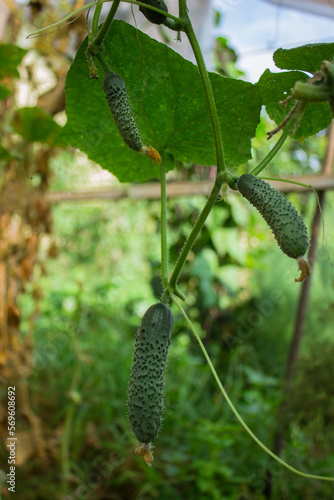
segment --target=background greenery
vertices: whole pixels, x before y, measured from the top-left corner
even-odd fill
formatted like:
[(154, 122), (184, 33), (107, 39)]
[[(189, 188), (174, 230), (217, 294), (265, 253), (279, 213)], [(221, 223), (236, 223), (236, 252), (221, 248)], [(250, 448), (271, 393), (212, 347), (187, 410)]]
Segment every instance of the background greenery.
[[(22, 499), (38, 498), (26, 485), (36, 483), (41, 499), (52, 493), (54, 480), (69, 466), (71, 473), (69, 498), (92, 499), (116, 498), (211, 499), (260, 499), (268, 458), (250, 439), (231, 414), (216, 386), (197, 344), (177, 310), (166, 375), (164, 423), (155, 445), (155, 464), (150, 470), (134, 453), (136, 442), (129, 428), (126, 412), (127, 392), (135, 331), (145, 310), (156, 300), (160, 290), (159, 267), (159, 202), (120, 200), (63, 203), (53, 208), (54, 234), (45, 238), (41, 254), (42, 264), (21, 303), (26, 319), (22, 330), (28, 329), (28, 318), (34, 308), (36, 289), (40, 292), (39, 312), (35, 327), (35, 371), (29, 381), (35, 409), (50, 429), (69, 428), (69, 463), (56, 451), (54, 469), (46, 471), (42, 480), (34, 474), (34, 460), (24, 466), (20, 482)], [(217, 203), (190, 256), (181, 283), (187, 297), (186, 310), (198, 328), (220, 376), (235, 404), (253, 431), (271, 448), (277, 410), (282, 397), (281, 386), (300, 286), (293, 282), (297, 266), (280, 252), (261, 217), (239, 195), (229, 194), (226, 202)], [(289, 399), (289, 431), (283, 456), (294, 466), (320, 474), (329, 473), (334, 464), (332, 452), (334, 415), (332, 403), (333, 351), (332, 327), (334, 294), (332, 269), (324, 251), (321, 247), (313, 276), (311, 300), (296, 385)], [(316, 498), (331, 499), (333, 492), (332, 485), (299, 478), (273, 464), (276, 499), (286, 499)], [(199, 196), (169, 201), (171, 261), (175, 259), (192, 222), (196, 219), (204, 199)], [(54, 179), (53, 189), (85, 185), (100, 168), (76, 161), (68, 152), (53, 161)], [(302, 149), (293, 140), (271, 167), (274, 173), (283, 166), (290, 175), (305, 172), (304, 161), (310, 163), (299, 151), (309, 156), (321, 152), (324, 137), (310, 138)], [(290, 196), (310, 227), (316, 197), (308, 194)], [(327, 249), (331, 253), (333, 195), (329, 192), (324, 215)], [(197, 179), (202, 175), (189, 165), (186, 174)], [(287, 153), (294, 159), (286, 165)]]
[[(44, 463), (34, 455), (18, 469), (17, 494), (21, 500), (49, 499), (112, 500), (152, 499), (261, 500), (267, 464), (274, 475), (274, 500), (333, 499), (333, 485), (295, 476), (268, 459), (236, 422), (218, 390), (199, 348), (178, 311), (174, 308), (175, 322), (165, 379), (165, 408), (163, 426), (155, 444), (153, 468), (148, 468), (134, 452), (137, 443), (129, 428), (126, 408), (129, 374), (134, 345), (134, 335), (144, 312), (160, 295), (160, 202), (125, 199), (116, 201), (64, 202), (53, 207), (53, 232), (43, 236), (34, 277), (20, 298), (22, 336), (28, 335), (34, 319), (34, 370), (27, 380), (33, 410), (43, 423), (44, 438), (48, 441), (48, 460)], [(199, 331), (221, 379), (240, 413), (257, 436), (271, 448), (283, 395), (282, 380), (293, 327), (300, 285), (294, 282), (297, 272), (295, 262), (282, 254), (264, 222), (255, 210), (237, 194), (229, 193), (227, 199), (216, 204), (189, 257), (179, 285), (186, 296), (185, 310)], [(333, 475), (334, 410), (333, 405), (333, 331), (334, 273), (324, 248), (320, 246), (312, 281), (311, 298), (299, 365), (284, 416), (288, 427), (283, 456), (292, 466), (317, 474)], [(319, 173), (327, 139), (323, 132), (299, 142), (290, 139), (264, 173), (282, 177)], [(77, 152), (57, 150), (52, 159), (53, 180), (51, 190), (88, 188), (97, 177), (101, 184), (115, 184), (115, 180), (102, 174), (102, 170)], [(6, 128), (15, 138), (20, 137), (37, 149), (43, 144), (59, 146), (59, 126), (38, 108), (22, 108)], [(189, 231), (204, 203), (204, 197), (200, 196), (168, 200), (170, 262), (174, 263)], [(272, 125), (263, 116), (252, 144), (253, 160), (240, 166), (238, 173), (247, 171), (262, 160), (271, 147), (265, 136)], [(211, 174), (209, 167), (179, 163), (169, 180), (207, 180)], [(329, 192), (326, 197), (324, 220), (326, 247), (333, 261), (333, 194)], [(310, 226), (316, 203), (314, 194), (289, 195)], [(278, 116), (277, 91), (264, 95), (263, 91), (275, 76), (264, 72), (261, 92), (272, 117)], [(254, 132), (259, 113), (258, 88), (237, 80), (227, 81), (232, 87), (249, 88), (256, 102), (250, 106)], [(328, 124), (330, 117), (321, 113), (315, 120), (303, 120), (304, 130), (310, 133)], [(277, 89), (284, 93), (295, 82), (284, 72)], [(239, 151), (241, 163), (250, 156), (250, 132), (244, 130), (247, 147)], [(205, 144), (200, 159), (212, 160), (212, 148), (203, 134)], [(173, 144), (181, 159), (188, 162), (197, 145), (189, 153)], [(218, 71), (226, 76), (240, 76), (234, 65)], [(103, 94), (99, 92), (99, 100), (107, 121), (111, 123)], [(282, 69), (292, 54), (288, 51), (278, 56)], [(227, 131), (234, 140), (230, 161), (237, 149), (235, 129)], [(132, 95), (140, 99), (143, 82), (141, 78)], [(180, 136), (188, 146), (192, 137), (185, 137), (180, 129)], [(150, 140), (151, 127), (141, 122)], [(122, 176), (131, 175), (126, 164)], [(146, 168), (153, 166), (140, 157)], [(80, 86), (73, 98), (83, 93)], [(83, 110), (82, 101), (77, 99), (77, 106)], [(127, 69), (138, 76), (129, 63)], [(152, 172), (144, 169), (143, 178)], [(189, 79), (193, 71), (188, 64)], [(308, 65), (300, 70), (312, 71)], [(3, 151), (1, 159), (9, 160)], [(311, 54), (307, 62), (313, 64)]]

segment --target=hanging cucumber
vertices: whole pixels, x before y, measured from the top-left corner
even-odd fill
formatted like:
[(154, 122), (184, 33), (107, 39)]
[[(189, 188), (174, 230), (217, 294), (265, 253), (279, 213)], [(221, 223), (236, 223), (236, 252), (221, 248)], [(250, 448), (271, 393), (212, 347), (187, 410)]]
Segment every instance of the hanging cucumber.
[(295, 281), (302, 281), (309, 273), (309, 268), (304, 257), (309, 245), (309, 240), (306, 227), (301, 217), (295, 209), (282, 193), (273, 188), (267, 183), (257, 177), (250, 174), (244, 174), (238, 178), (237, 183), (238, 188), (241, 194), (258, 210), (272, 230), (280, 248), (287, 256), (297, 259), (302, 273), (301, 278)]
[[(130, 381), (128, 406), (130, 423), (133, 431), (139, 441), (147, 445), (156, 437), (160, 428), (163, 408), (163, 382), (164, 370), (174, 321), (172, 312), (167, 306), (161, 303), (156, 303), (149, 308), (144, 315), (136, 334), (135, 350)], [(150, 448), (144, 446), (142, 449), (148, 450)]]
[[(150, 9), (140, 6), (139, 9), (146, 18), (152, 23), (157, 24), (161, 24), (165, 22), (166, 18), (167, 17), (163, 15)], [(168, 8), (164, 0), (142, 0), (142, 3), (144, 3), (153, 7), (158, 8), (168, 13)]]
[(128, 146), (130, 148), (136, 151), (141, 151), (143, 146), (141, 136), (131, 110), (125, 84), (122, 78), (117, 73), (108, 73), (103, 80), (103, 87), (109, 106), (114, 118), (119, 131), (124, 141)]
[(105, 75), (103, 82), (103, 88), (111, 111), (120, 134), (127, 146), (135, 151), (141, 152), (154, 160), (156, 164), (162, 162), (158, 151), (154, 148), (143, 145), (141, 136), (134, 118), (132, 112), (129, 102), (125, 84), (122, 78), (117, 74), (113, 72), (110, 72)]

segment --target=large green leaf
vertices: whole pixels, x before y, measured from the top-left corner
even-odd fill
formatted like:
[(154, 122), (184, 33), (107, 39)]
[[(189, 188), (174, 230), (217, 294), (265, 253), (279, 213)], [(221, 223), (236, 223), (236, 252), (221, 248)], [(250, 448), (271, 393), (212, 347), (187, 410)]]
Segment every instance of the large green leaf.
[(276, 66), (282, 69), (307, 71), (308, 72), (313, 73), (320, 69), (321, 62), (324, 60), (330, 60), (334, 58), (334, 43), (322, 43), (320, 44), (310, 44), (290, 49), (279, 49), (275, 51), (273, 58)]
[(19, 74), (17, 70), (17, 67), (20, 63), (22, 59), (27, 52), (28, 51), (17, 46), (10, 44), (0, 44), (0, 79), (6, 76), (13, 77), (19, 77)]
[[(268, 68), (262, 75), (258, 83), (261, 93), (263, 103), (270, 118), (278, 124), (282, 122), (295, 102), (294, 100), (290, 101), (284, 109), (278, 102), (285, 99), (290, 94), (295, 82), (299, 80), (306, 81), (309, 77), (307, 74), (299, 71), (293, 71), (278, 73), (271, 73)], [(332, 119), (331, 111), (328, 102), (322, 103), (309, 103), (306, 108), (299, 126), (294, 135), (295, 139), (301, 139), (314, 134), (327, 127), (330, 123)]]
[[(216, 163), (213, 136), (204, 94), (197, 67), (163, 44), (156, 41), (122, 21), (114, 21), (104, 43), (106, 59), (114, 71), (121, 75), (127, 86), (129, 97), (144, 143), (167, 155), (169, 161), (168, 168), (172, 168), (171, 159), (210, 165)], [(102, 88), (103, 71), (99, 71), (99, 80), (90, 80), (85, 55), (87, 44), (86, 39), (81, 46), (69, 71), (66, 82), (66, 108), (68, 121), (62, 133), (67, 142), (85, 152), (88, 157), (116, 175), (122, 182), (139, 181), (159, 176), (159, 168), (147, 157), (131, 150), (123, 143), (109, 110)], [(250, 157), (251, 139), (254, 135), (259, 118), (261, 103), (259, 89), (250, 83), (222, 77), (216, 74), (210, 75), (220, 119), (225, 147), (226, 163), (231, 167), (247, 161)]]

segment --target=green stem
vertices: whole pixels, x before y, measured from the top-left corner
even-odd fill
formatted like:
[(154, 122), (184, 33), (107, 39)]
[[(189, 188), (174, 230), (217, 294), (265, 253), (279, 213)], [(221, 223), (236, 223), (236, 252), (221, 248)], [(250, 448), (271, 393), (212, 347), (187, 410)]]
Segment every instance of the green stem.
[(171, 298), (184, 317), (195, 336), (205, 357), (211, 371), (221, 392), (230, 408), (241, 425), (255, 442), (269, 455), (280, 464), (296, 474), (307, 478), (328, 481), (334, 481), (334, 477), (321, 476), (305, 473), (298, 470), (288, 464), (267, 448), (257, 437), (246, 424), (234, 406), (221, 382), (208, 354), (194, 326), (179, 302), (172, 293)]
[(214, 136), (217, 164), (217, 173), (226, 170), (225, 163), (223, 146), (220, 125), (216, 105), (214, 99), (212, 88), (202, 53), (195, 34), (189, 18), (188, 21), (184, 29), (189, 41), (196, 59), (206, 98), (211, 121)]
[(173, 20), (168, 17), (167, 16), (164, 22), (164, 25), (170, 29), (174, 31), (178, 31), (179, 32), (183, 30), (183, 24), (179, 22), (177, 22)]
[[(42, 36), (42, 32), (45, 36), (50, 33), (43, 33), (52, 28), (61, 28), (65, 26), (59, 26), (64, 22), (71, 19), (73, 16), (78, 15), (84, 11), (101, 3), (109, 3), (111, 0), (97, 0), (79, 8), (72, 12), (62, 19), (50, 25), (35, 31), (28, 35), (27, 38), (32, 38)], [(173, 20), (178, 24), (178, 28), (181, 29), (184, 24), (183, 20), (181, 20), (177, 17), (165, 12), (160, 9), (155, 8), (143, 3), (132, 0), (121, 0), (127, 3), (145, 7), (160, 13)], [(70, 21), (68, 24), (73, 21)], [(52, 33), (53, 31), (49, 32)]]
[(113, 0), (113, 2), (109, 12), (103, 24), (96, 37), (93, 41), (91, 45), (95, 48), (99, 48), (102, 44), (105, 37), (109, 29), (114, 18), (118, 8), (121, 0)]
[(178, 279), (181, 273), (189, 253), (201, 230), (213, 206), (216, 201), (227, 173), (226, 171), (222, 139), (218, 116), (211, 85), (205, 65), (204, 59), (187, 12), (187, 6), (185, 0), (179, 0), (180, 16), (187, 20), (184, 30), (188, 38), (196, 59), (208, 107), (214, 136), (217, 164), (217, 172), (215, 182), (209, 197), (186, 242), (180, 254), (173, 271), (169, 284), (171, 290), (175, 292)]
[(98, 60), (102, 67), (105, 73), (106, 74), (112, 72), (112, 70), (108, 63), (104, 57), (101, 52), (98, 52), (94, 54), (97, 60)]
[[(68, 20), (70, 20), (73, 16), (77, 15), (90, 8), (98, 4), (100, 0), (98, 0), (88, 4), (87, 4), (79, 8), (72, 12), (62, 19), (50, 25), (40, 29), (33, 32), (27, 36), (27, 39), (42, 36), (44, 36), (40, 34), (52, 28), (63, 27), (74, 21), (71, 21), (63, 26), (60, 27), (60, 25)], [(50, 33), (48, 33), (43, 34), (46, 35)], [(53, 31), (49, 32), (52, 33)]]
[(284, 179), (272, 177), (261, 177), (261, 179), (266, 180), (271, 180), (281, 182), (289, 183), (299, 185), (303, 187), (309, 188), (312, 189), (312, 185), (306, 185), (306, 184), (295, 181), (292, 181), (288, 179)]
[(276, 155), (283, 145), (289, 134), (291, 130), (292, 126), (291, 125), (286, 127), (282, 134), (280, 138), (273, 147), (263, 160), (249, 173), (255, 176), (259, 174), (270, 162)]
[(189, 253), (199, 234), (211, 210), (217, 199), (223, 183), (224, 181), (224, 176), (218, 174), (209, 197), (192, 230), (188, 237), (175, 265), (169, 284), (171, 290), (174, 291), (176, 287), (177, 282), (187, 258)]
[(100, 16), (102, 10), (103, 4), (102, 2), (101, 2), (96, 5), (95, 10), (93, 16), (91, 30), (93, 39), (95, 39), (97, 36), (99, 28), (99, 24)]
[(185, 0), (178, 0), (179, 8), (179, 18), (181, 19), (185, 19), (185, 21), (188, 17), (187, 1)]
[(165, 158), (163, 153), (161, 156), (161, 165), (160, 169), (161, 177), (160, 181), (161, 183), (161, 273), (162, 281), (165, 286), (168, 284), (168, 253), (167, 230), (167, 204), (166, 183), (166, 179)]

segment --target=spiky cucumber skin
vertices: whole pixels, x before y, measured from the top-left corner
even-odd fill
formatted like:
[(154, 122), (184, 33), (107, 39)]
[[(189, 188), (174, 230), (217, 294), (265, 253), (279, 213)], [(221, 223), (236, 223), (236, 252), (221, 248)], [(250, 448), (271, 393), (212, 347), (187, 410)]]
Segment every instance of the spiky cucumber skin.
[(267, 183), (261, 179), (250, 174), (244, 174), (238, 178), (237, 185), (240, 192), (260, 213), (272, 230), (280, 248), (286, 255), (292, 258), (297, 258), (305, 255), (309, 245), (309, 240), (306, 227), (301, 217), (297, 211), (282, 193), (273, 188)]
[(143, 146), (141, 137), (137, 125), (133, 116), (129, 102), (125, 84), (122, 78), (117, 73), (107, 73), (103, 81), (103, 89), (107, 98), (108, 104), (116, 123), (118, 129), (124, 141), (128, 147), (136, 151), (141, 151)]
[[(150, 22), (156, 24), (161, 24), (165, 22), (166, 18), (166, 16), (154, 11), (140, 6), (139, 9)], [(153, 7), (158, 8), (168, 13), (168, 8), (166, 4), (163, 0), (142, 0), (142, 2)]]
[(174, 319), (171, 310), (165, 305), (161, 303), (156, 303), (149, 308), (144, 315), (136, 334), (135, 349), (131, 373), (129, 390), (128, 411), (131, 427), (138, 440), (143, 443), (150, 443), (157, 435), (160, 428), (163, 409), (163, 382), (164, 372)]

